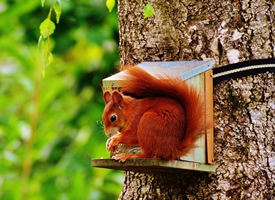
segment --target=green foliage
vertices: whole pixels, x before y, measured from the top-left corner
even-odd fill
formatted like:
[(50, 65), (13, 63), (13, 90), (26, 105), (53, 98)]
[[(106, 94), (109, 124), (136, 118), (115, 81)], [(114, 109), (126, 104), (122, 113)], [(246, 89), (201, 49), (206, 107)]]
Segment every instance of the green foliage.
[(151, 4), (149, 2), (144, 8), (144, 19), (148, 18), (148, 17), (153, 15), (154, 14), (154, 10)]
[[(144, 19), (145, 19), (153, 15), (154, 14), (154, 10), (151, 4), (149, 2), (144, 8), (143, 10), (144, 14)], [(106, 0), (106, 5), (109, 10), (110, 13), (113, 9), (115, 5), (115, 0)], [(143, 0), (141, 2), (141, 7), (143, 4)]]
[[(115, 10), (109, 13), (105, 6), (103, 1), (96, 0), (62, 1), (62, 15), (57, 17), (58, 11), (53, 12), (53, 17), (60, 19), (59, 23), (50, 38), (43, 39), (40, 32), (40, 25), (48, 15), (51, 5), (50, 1), (14, 1), (4, 0), (0, 5), (0, 113), (0, 200), (29, 199), (39, 200), (64, 199), (81, 199), (102, 200), (117, 199), (122, 187), (123, 173), (118, 171), (91, 168), (91, 158), (109, 157), (109, 154), (105, 148), (106, 137), (101, 122), (101, 117), (104, 105), (100, 86), (102, 78), (111, 74), (118, 62), (119, 58), (117, 53), (118, 33), (117, 15)], [(49, 53), (45, 63), (52, 63), (43, 79), (41, 74), (45, 60), (41, 61), (42, 56), (50, 52), (54, 55), (54, 60)], [(49, 35), (51, 31), (42, 29)], [(54, 5), (54, 10), (59, 9)], [(50, 24), (49, 19), (45, 21)]]
[(45, 38), (49, 37), (52, 33), (53, 35), (53, 33), (55, 29), (55, 24), (48, 18), (46, 18), (40, 25), (40, 32), (42, 37)]
[(113, 9), (115, 5), (115, 0), (106, 0), (106, 5), (109, 10), (110, 13)]
[(61, 4), (60, 0), (58, 0), (55, 2), (54, 9), (54, 10), (56, 14), (56, 22), (58, 25), (59, 21), (61, 14)]
[[(53, 21), (51, 19), (52, 11), (53, 9), (56, 15), (56, 23), (59, 23), (60, 18), (61, 14), (61, 2), (58, 0), (56, 0), (55, 4), (53, 6), (54, 1), (52, 0), (51, 0), (50, 9), (48, 15), (48, 16), (40, 25), (40, 35), (38, 43), (40, 54), (40, 56), (44, 64), (43, 73), (43, 77), (45, 77), (45, 70), (48, 65), (51, 64), (52, 60), (53, 60), (53, 56), (50, 50), (50, 35), (52, 35), (53, 34), (56, 27)], [(45, 42), (41, 41), (44, 39), (47, 39), (47, 45), (44, 45)], [(44, 3), (46, 3), (42, 0), (42, 7), (44, 7)]]
[(46, 0), (41, 0), (41, 4), (43, 8), (44, 7), (45, 1)]

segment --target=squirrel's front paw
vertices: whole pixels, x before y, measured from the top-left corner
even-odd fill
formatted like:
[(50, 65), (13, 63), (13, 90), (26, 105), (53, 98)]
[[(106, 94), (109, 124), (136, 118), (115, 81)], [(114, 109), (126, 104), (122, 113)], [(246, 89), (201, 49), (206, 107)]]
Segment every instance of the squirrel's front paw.
[(123, 154), (118, 154), (112, 157), (114, 159), (119, 161), (120, 162), (125, 162), (128, 157), (127, 158), (126, 154), (122, 153)]
[(112, 137), (108, 139), (106, 143), (106, 149), (111, 152), (115, 152), (117, 150), (118, 146), (118, 144), (116, 144), (115, 139), (116, 138)]

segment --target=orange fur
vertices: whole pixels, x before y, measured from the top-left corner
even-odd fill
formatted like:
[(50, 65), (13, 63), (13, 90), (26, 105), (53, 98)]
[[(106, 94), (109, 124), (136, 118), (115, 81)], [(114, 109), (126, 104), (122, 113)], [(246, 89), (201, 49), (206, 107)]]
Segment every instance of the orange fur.
[(103, 114), (103, 119), (105, 130), (107, 136), (113, 136), (106, 142), (106, 148), (110, 151), (115, 152), (119, 144), (132, 145), (139, 145), (143, 153), (137, 154), (117, 154), (114, 158), (123, 162), (129, 158), (161, 158), (169, 160), (179, 159), (182, 156), (187, 154), (190, 149), (194, 147), (194, 143), (199, 136), (204, 133), (204, 105), (201, 94), (195, 88), (179, 78), (174, 79), (168, 76), (162, 76), (154, 77), (138, 67), (131, 67), (124, 70), (126, 74), (126, 80), (122, 81), (123, 86), (122, 93), (116, 91), (111, 93), (105, 91), (104, 98), (106, 105)]

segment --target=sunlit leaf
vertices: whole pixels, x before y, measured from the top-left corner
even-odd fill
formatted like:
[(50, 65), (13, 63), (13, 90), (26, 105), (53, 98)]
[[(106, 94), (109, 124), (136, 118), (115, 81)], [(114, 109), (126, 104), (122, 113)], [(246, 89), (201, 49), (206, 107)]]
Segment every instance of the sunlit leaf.
[(144, 19), (145, 19), (150, 16), (154, 14), (154, 10), (151, 4), (149, 2), (144, 8)]
[(43, 8), (44, 6), (45, 0), (41, 0), (41, 4)]
[(45, 43), (43, 39), (43, 37), (41, 34), (38, 41), (38, 47), (40, 56), (43, 62), (44, 57), (43, 59), (43, 51), (45, 44), (44, 46)]
[(59, 21), (61, 13), (61, 4), (60, 0), (58, 0), (55, 2), (54, 9), (56, 16), (56, 22), (59, 23)]
[(45, 79), (46, 67), (47, 66), (51, 64), (53, 60), (53, 56), (51, 52), (48, 52), (46, 56), (47, 56), (45, 65), (46, 65), (42, 72), (43, 79), (44, 77)]
[(110, 12), (111, 12), (115, 5), (115, 0), (106, 0), (106, 5), (109, 11)]
[(55, 29), (55, 24), (48, 18), (44, 20), (40, 25), (40, 34), (44, 37), (42, 38), (46, 38), (52, 34), (53, 34), (53, 33)]
[(47, 65), (50, 65), (51, 64), (53, 60), (53, 56), (51, 52), (48, 52), (47, 63)]

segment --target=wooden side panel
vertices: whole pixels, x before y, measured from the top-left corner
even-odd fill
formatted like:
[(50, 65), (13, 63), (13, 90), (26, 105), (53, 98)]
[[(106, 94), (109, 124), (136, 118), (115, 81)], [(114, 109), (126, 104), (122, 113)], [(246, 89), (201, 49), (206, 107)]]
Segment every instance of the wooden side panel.
[(213, 118), (213, 79), (211, 75), (212, 74), (212, 70), (209, 70), (205, 72), (205, 93), (206, 111), (208, 114), (208, 116), (206, 116), (206, 123), (212, 128), (210, 128), (206, 130), (206, 134), (207, 158), (207, 163), (212, 164), (213, 164), (214, 154), (214, 141)]
[[(182, 160), (189, 161), (193, 162), (206, 163), (206, 140), (205, 135), (203, 135), (196, 141), (195, 145), (196, 147), (190, 150), (190, 152), (185, 156), (183, 156), (179, 159)], [(193, 85), (197, 87), (197, 89), (201, 91), (202, 94), (204, 94), (204, 85), (205, 81), (204, 80), (205, 78), (204, 73), (202, 73), (200, 74), (195, 76), (187, 80), (188, 83)]]

